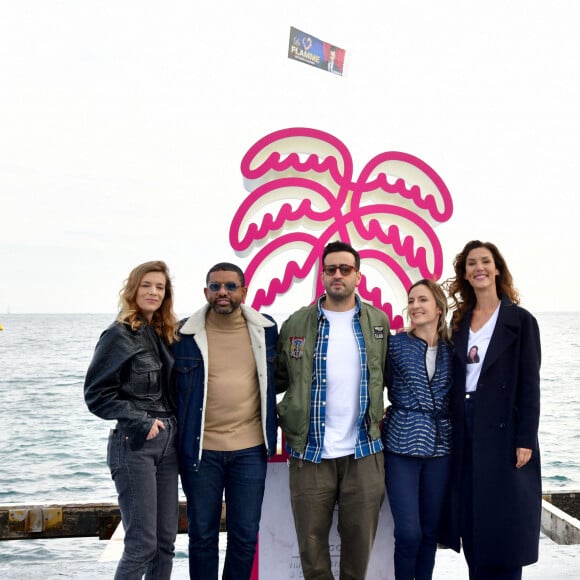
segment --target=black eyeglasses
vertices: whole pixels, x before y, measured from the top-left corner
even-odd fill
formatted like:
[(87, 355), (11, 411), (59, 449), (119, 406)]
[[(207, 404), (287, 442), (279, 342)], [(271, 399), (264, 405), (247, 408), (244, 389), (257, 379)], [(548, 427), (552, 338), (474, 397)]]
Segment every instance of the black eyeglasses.
[(334, 265), (327, 265), (323, 266), (323, 272), (328, 275), (333, 276), (339, 269), (341, 276), (347, 276), (354, 270), (358, 269), (354, 266), (345, 264), (341, 264), (337, 265), (333, 264)]
[(218, 292), (221, 288), (223, 286), (227, 292), (234, 292), (243, 285), (234, 283), (236, 282), (231, 282), (221, 283), (213, 282), (208, 284), (208, 289), (212, 292)]

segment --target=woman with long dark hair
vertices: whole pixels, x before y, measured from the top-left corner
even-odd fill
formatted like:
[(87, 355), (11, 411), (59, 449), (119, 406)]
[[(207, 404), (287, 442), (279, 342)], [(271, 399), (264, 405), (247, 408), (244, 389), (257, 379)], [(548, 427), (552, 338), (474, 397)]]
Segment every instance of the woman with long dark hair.
[(116, 580), (140, 580), (144, 574), (147, 580), (168, 580), (171, 574), (178, 515), (178, 467), (175, 446), (176, 425), (175, 414), (175, 398), (171, 390), (171, 377), (173, 358), (167, 346), (176, 340), (177, 320), (173, 310), (173, 292), (167, 265), (161, 261), (151, 261), (140, 265), (132, 270), (120, 294), (120, 312), (116, 321), (101, 334), (86, 376), (84, 390), (85, 400), (90, 411), (102, 418), (118, 421), (109, 436), (107, 462), (118, 493), (118, 499), (125, 533), (124, 550), (115, 575)]
[[(541, 511), (541, 480), (538, 432), (540, 409), (540, 368), (541, 354), (539, 328), (535, 318), (518, 304), (520, 300), (505, 259), (494, 244), (475, 240), (469, 242), (454, 260), (455, 276), (447, 282), (453, 309), (452, 326), (455, 348), (452, 405), (454, 476), (445, 543), (458, 551), (461, 541), (471, 580), (516, 580), (521, 578), (522, 566), (537, 561)], [(467, 357), (477, 347), (478, 359)]]

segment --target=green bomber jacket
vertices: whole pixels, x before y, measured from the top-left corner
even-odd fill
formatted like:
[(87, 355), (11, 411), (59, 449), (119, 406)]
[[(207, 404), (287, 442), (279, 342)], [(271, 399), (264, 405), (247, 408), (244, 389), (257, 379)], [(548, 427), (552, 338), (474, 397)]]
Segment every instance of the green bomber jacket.
[[(313, 361), (318, 328), (318, 302), (302, 308), (290, 316), (282, 325), (277, 346), (277, 354), (275, 364), (275, 382), (277, 394), (285, 393), (283, 398), (277, 405), (280, 425), (289, 446), (298, 453), (302, 453), (307, 442), (310, 420)], [(389, 322), (385, 313), (369, 304), (361, 301), (357, 298), (357, 302), (360, 306), (359, 316), (364, 338), (367, 355), (368, 381), (370, 402), (368, 414), (370, 421), (369, 433), (373, 439), (380, 438), (380, 425), (384, 410), (384, 376), (389, 330)]]

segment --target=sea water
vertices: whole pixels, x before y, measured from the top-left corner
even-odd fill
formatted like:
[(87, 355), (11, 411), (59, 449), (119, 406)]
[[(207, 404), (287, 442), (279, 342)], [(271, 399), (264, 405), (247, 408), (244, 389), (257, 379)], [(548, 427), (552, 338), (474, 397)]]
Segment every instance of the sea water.
[[(112, 423), (93, 416), (86, 408), (83, 397), (84, 376), (100, 333), (114, 318), (114, 314), (3, 314), (0, 319), (4, 329), (0, 334), (0, 505), (115, 502), (116, 495), (105, 460), (107, 435)], [(540, 429), (544, 491), (580, 491), (580, 398), (577, 393), (580, 385), (580, 313), (536, 313), (542, 337), (542, 407)], [(77, 561), (97, 560), (106, 545), (95, 538), (21, 540), (0, 542), (0, 562), (17, 566), (26, 562), (65, 559)], [(186, 535), (179, 534), (176, 558), (186, 558)], [(286, 317), (274, 316), (280, 324)]]

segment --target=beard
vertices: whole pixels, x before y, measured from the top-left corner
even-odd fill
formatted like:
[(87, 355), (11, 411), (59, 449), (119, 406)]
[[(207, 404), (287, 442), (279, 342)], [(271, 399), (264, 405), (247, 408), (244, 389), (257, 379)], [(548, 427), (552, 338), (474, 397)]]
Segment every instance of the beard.
[(217, 299), (210, 303), (210, 306), (215, 313), (220, 314), (230, 314), (236, 310), (240, 306), (241, 302), (235, 300), (229, 299), (227, 304), (219, 304)]
[(333, 300), (337, 302), (345, 301), (350, 299), (354, 293), (354, 289), (350, 289), (347, 285), (343, 284), (333, 284), (325, 288), (327, 296), (328, 296)]

